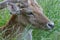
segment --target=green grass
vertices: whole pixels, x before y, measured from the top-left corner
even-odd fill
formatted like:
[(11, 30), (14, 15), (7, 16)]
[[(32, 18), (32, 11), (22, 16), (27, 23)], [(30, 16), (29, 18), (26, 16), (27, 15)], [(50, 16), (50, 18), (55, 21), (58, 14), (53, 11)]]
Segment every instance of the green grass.
[(6, 8), (1, 10), (0, 11), (0, 28), (3, 24), (4, 26), (8, 20), (9, 20), (10, 16), (9, 12)]
[[(50, 20), (51, 19), (53, 22), (54, 20), (55, 25), (54, 29), (51, 31), (38, 30), (40, 29), (36, 30), (38, 29), (34, 29), (33, 34), (33, 40), (60, 40), (60, 0), (37, 0), (40, 5), (41, 5), (43, 9), (45, 14), (46, 14), (47, 18), (48, 16)], [(4, 23), (5, 25), (7, 21), (8, 21), (10, 17), (10, 15), (7, 9), (2, 9), (4, 10), (0, 10), (0, 26), (4, 25)]]
[(35, 29), (35, 31), (33, 31), (33, 40), (60, 40), (60, 0), (38, 0), (38, 2), (43, 8), (44, 12), (49, 18), (49, 20), (50, 18), (53, 22), (54, 20), (55, 26), (53, 30), (49, 32), (50, 31), (38, 30)]

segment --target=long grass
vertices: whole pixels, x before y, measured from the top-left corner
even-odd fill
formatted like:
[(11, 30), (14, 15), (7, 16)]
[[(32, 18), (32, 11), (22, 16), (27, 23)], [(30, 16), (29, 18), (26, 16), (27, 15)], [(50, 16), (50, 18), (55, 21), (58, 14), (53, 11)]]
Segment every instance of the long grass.
[(50, 31), (38, 30), (35, 29), (34, 33), (33, 31), (33, 40), (60, 40), (60, 0), (38, 0), (38, 3), (43, 7), (44, 13), (45, 13), (47, 17), (49, 17), (50, 20), (54, 21), (55, 25), (54, 29)]
[[(45, 14), (46, 14), (47, 18), (48, 16), (50, 20), (51, 19), (53, 22), (54, 20), (55, 25), (54, 29), (50, 31), (46, 31), (38, 29), (34, 29), (33, 34), (33, 40), (60, 40), (60, 0), (37, 0), (37, 2), (41, 5), (43, 9)], [(9, 11), (6, 9), (2, 9), (4, 10), (0, 10), (0, 26), (4, 26), (2, 25), (6, 24), (7, 20), (8, 21), (10, 17)], [(1, 37), (0, 36), (0, 38), (1, 38)]]

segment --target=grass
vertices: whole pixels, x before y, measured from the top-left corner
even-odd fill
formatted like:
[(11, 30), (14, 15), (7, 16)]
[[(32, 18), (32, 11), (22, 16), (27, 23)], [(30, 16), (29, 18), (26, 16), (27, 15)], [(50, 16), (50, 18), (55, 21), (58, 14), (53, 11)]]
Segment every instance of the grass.
[[(40, 5), (41, 5), (43, 9), (45, 14), (46, 14), (47, 18), (48, 16), (50, 20), (51, 19), (53, 22), (54, 20), (55, 25), (54, 29), (50, 31), (38, 30), (40, 29), (36, 30), (38, 29), (34, 29), (33, 34), (33, 40), (60, 40), (60, 0), (37, 0)], [(2, 9), (4, 10), (0, 10), (0, 26), (4, 25), (4, 23), (5, 25), (7, 21), (8, 21), (10, 17), (10, 15), (7, 9)]]
[(55, 28), (51, 31), (50, 32), (42, 30), (37, 30), (35, 29), (34, 33), (33, 31), (33, 40), (60, 40), (60, 0), (38, 0), (38, 2), (43, 8), (44, 12), (49, 18), (50, 19), (53, 21), (54, 21), (55, 25)]

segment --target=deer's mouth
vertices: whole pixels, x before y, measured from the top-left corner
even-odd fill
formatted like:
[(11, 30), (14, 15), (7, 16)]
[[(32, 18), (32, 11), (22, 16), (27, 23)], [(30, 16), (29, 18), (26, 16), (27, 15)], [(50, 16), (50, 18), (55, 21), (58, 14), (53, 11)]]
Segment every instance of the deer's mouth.
[(36, 26), (33, 28), (43, 29), (48, 30), (52, 30), (54, 27), (54, 23), (53, 22), (43, 23), (39, 23), (39, 22), (31, 25)]

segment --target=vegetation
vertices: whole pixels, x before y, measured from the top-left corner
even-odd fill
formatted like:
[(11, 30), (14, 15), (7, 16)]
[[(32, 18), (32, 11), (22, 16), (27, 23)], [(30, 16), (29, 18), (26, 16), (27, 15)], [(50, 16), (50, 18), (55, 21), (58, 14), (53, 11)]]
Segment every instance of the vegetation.
[[(38, 29), (34, 29), (33, 34), (33, 40), (60, 40), (60, 0), (37, 0), (37, 2), (41, 5), (43, 9), (45, 14), (46, 14), (47, 18), (48, 16), (50, 20), (51, 19), (53, 22), (54, 20), (55, 25), (54, 29), (49, 31), (42, 30)], [(10, 15), (8, 10), (6, 8), (1, 10), (0, 11), (0, 26), (3, 26), (5, 23), (6, 25), (6, 23), (9, 19), (11, 15)]]
[(38, 30), (35, 29), (34, 33), (33, 31), (33, 40), (60, 40), (60, 0), (38, 0), (38, 2), (43, 8), (45, 14), (53, 21), (54, 21), (55, 25), (54, 29), (50, 31)]

